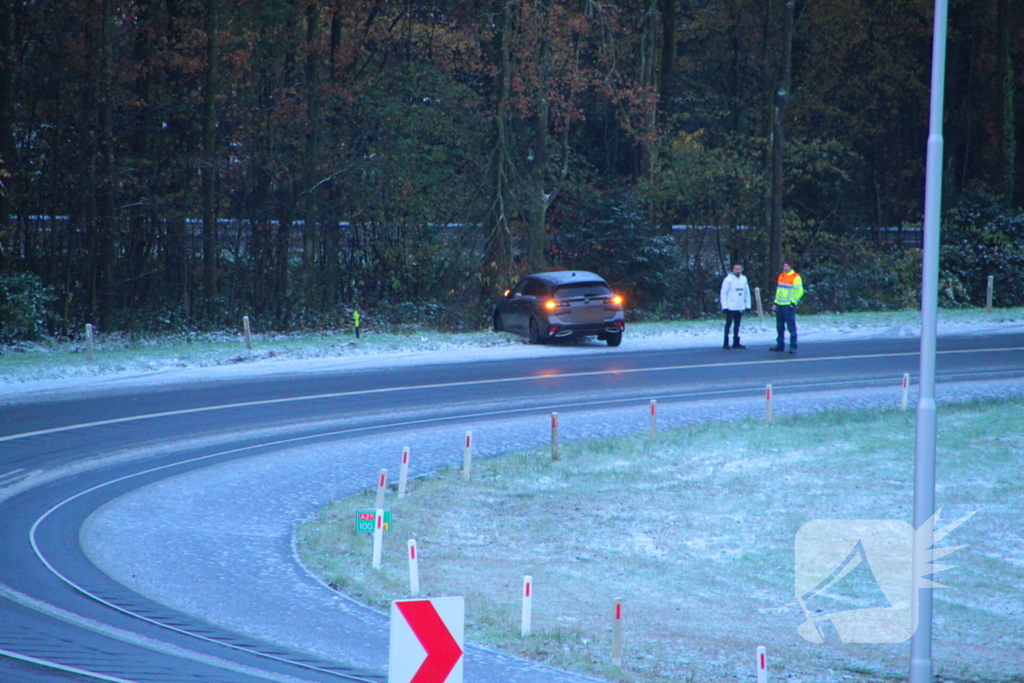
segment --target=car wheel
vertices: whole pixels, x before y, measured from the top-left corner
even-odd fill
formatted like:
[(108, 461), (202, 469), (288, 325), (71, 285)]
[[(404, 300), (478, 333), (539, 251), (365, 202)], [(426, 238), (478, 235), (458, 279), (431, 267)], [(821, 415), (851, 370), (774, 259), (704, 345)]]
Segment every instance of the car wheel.
[(537, 344), (541, 343), (541, 337), (539, 327), (536, 318), (531, 317), (529, 325), (529, 335), (528, 339), (530, 344)]
[(502, 317), (500, 313), (495, 313), (493, 319), (493, 332), (503, 332), (504, 330)]
[(622, 338), (622, 332), (617, 332), (619, 333), (608, 334), (605, 339), (609, 347), (617, 347), (621, 344)]

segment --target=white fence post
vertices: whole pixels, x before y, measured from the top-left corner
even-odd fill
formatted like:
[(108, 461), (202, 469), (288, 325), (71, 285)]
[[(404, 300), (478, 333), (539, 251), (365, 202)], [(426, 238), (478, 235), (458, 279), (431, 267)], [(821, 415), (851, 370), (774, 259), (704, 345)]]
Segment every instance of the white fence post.
[(766, 387), (766, 415), (765, 420), (766, 424), (771, 424), (773, 417), (773, 392), (772, 385), (768, 384)]
[(902, 389), (901, 408), (904, 412), (908, 406), (909, 382), (909, 373), (904, 373), (902, 381)]
[(250, 320), (248, 315), (243, 316), (243, 325), (245, 342), (247, 350), (252, 351), (252, 342)]
[(466, 431), (465, 442), (463, 466), (463, 478), (466, 482), (470, 480), (472, 461), (472, 431)]
[(410, 598), (418, 598), (420, 594), (420, 589), (418, 567), (417, 544), (416, 539), (409, 539), (407, 543), (408, 547), (408, 558), (410, 582)]
[(759, 287), (755, 287), (755, 297), (757, 309), (757, 313), (759, 318), (760, 325), (763, 331), (765, 329), (763, 309), (762, 303), (761, 292)]
[(372, 565), (374, 569), (381, 569), (381, 564), (382, 548), (384, 511), (378, 507), (375, 512), (375, 526), (373, 536), (373, 544)]
[(987, 281), (986, 304), (986, 310), (991, 311), (993, 307), (994, 281), (994, 276), (988, 276)]
[(400, 477), (398, 486), (397, 497), (402, 499), (406, 493), (408, 475), (410, 451), (410, 447), (404, 447), (403, 450), (400, 471)]
[(532, 601), (533, 597), (532, 584), (532, 576), (526, 574), (523, 578), (522, 608), (521, 631), (521, 637), (526, 637), (532, 634)]
[(91, 323), (86, 325), (86, 334), (87, 356), (87, 360), (91, 363), (94, 359), (94, 327)]

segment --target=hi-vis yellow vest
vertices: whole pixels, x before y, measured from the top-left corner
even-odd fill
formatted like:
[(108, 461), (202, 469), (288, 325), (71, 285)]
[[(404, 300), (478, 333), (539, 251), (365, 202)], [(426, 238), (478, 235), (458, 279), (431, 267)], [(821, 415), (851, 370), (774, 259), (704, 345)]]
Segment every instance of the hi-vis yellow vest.
[(775, 305), (794, 305), (799, 303), (804, 293), (801, 275), (793, 271), (779, 275), (775, 300)]

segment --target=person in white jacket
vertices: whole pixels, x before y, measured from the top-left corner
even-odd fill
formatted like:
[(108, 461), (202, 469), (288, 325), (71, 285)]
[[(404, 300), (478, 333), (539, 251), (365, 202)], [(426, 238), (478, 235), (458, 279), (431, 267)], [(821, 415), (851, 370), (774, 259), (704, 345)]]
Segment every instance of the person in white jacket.
[[(730, 273), (726, 275), (722, 283), (720, 296), (722, 309), (726, 312), (726, 319), (723, 349), (744, 349), (747, 347), (741, 345), (739, 333), (741, 317), (744, 311), (750, 309), (751, 295), (747, 279), (742, 273), (743, 267), (739, 264), (734, 264)], [(729, 341), (730, 328), (733, 328), (733, 342), (731, 348)]]

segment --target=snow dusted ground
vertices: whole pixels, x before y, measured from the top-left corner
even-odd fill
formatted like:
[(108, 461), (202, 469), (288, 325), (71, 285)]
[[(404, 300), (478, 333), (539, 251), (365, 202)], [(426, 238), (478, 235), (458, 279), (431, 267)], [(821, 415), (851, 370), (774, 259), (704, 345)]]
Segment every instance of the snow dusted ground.
[[(387, 618), (323, 588), (296, 563), (291, 544), (295, 527), (322, 505), (366, 486), (380, 466), (381, 453), (399, 453), (407, 438), (415, 437), (418, 475), (452, 464), (460, 453), (451, 446), (470, 425), (478, 435), (481, 458), (542, 445), (546, 436), (541, 421), (526, 431), (516, 420), (485, 420), (469, 425), (438, 425), (400, 434), (346, 439), (344, 473), (338, 470), (336, 445), (299, 445), (263, 456), (215, 466), (145, 487), (108, 504), (91, 518), (81, 534), (88, 554), (102, 569), (134, 589), (181, 610), (246, 633), (271, 634), (278, 643), (378, 670), (386, 666)], [(365, 335), (358, 343), (348, 334), (326, 334), (315, 337), (257, 337), (251, 359), (238, 338), (226, 336), (218, 343), (169, 346), (169, 350), (152, 343), (126, 349), (98, 348), (96, 363), (84, 363), (84, 354), (43, 353), (9, 374), (16, 354), (0, 355), (0, 402), (36, 400), (57, 393), (68, 395), (278, 375), (593, 353), (607, 354), (639, 349), (716, 348), (721, 344), (721, 321), (630, 325), (622, 348), (611, 349), (602, 344), (531, 346), (506, 335), (483, 333), (450, 336), (431, 332), (400, 335)], [(801, 342), (918, 336), (917, 314), (915, 312), (800, 317)], [(513, 660), (484, 650), (472, 649), (466, 665), (476, 680), (500, 683), (582, 680), (519, 660)], [(1024, 332), (1024, 308), (987, 314), (981, 311), (942, 312), (940, 335), (982, 335)], [(618, 411), (604, 410), (565, 423), (566, 441), (627, 434), (639, 428)], [(895, 389), (826, 394), (818, 407), (893, 405), (897, 399)], [(711, 401), (705, 406), (663, 407), (664, 427), (680, 426), (723, 416), (723, 404)], [(719, 679), (735, 677), (747, 663), (730, 658), (750, 649), (745, 642), (712, 655), (711, 668)], [(971, 383), (969, 392), (949, 387), (958, 396), (1021, 396), (1021, 382)], [(775, 338), (770, 320), (763, 329), (751, 315), (745, 323), (743, 339), (752, 348), (769, 345)], [(760, 400), (731, 401), (725, 413), (743, 419), (764, 410)], [(795, 683), (817, 679), (797, 666), (785, 678)], [(799, 411), (800, 400), (789, 404), (780, 396), (778, 416)], [(874, 671), (849, 671), (872, 678)]]
[[(133, 341), (116, 338), (98, 339), (94, 362), (88, 362), (83, 344), (45, 344), (0, 348), (0, 402), (36, 400), (58, 393), (67, 397), (109, 390), (124, 392), (134, 389), (196, 382), (227, 381), (253, 377), (481, 361), (682, 348), (717, 347), (721, 344), (723, 321), (717, 320), (630, 324), (621, 347), (611, 350), (603, 342), (561, 343), (532, 346), (510, 334), (483, 332), (448, 334), (428, 330), (399, 333), (366, 332), (358, 342), (351, 332), (325, 332), (321, 334), (254, 335), (252, 352), (247, 351), (239, 334), (207, 335), (188, 343), (179, 337)], [(800, 342), (920, 336), (920, 315), (915, 310), (879, 313), (833, 314), (799, 317)], [(1024, 332), (1024, 308), (985, 310), (942, 310), (939, 315), (939, 335), (986, 335)], [(749, 312), (743, 322), (743, 342), (752, 347), (774, 343), (774, 320), (767, 317), (762, 324)]]

